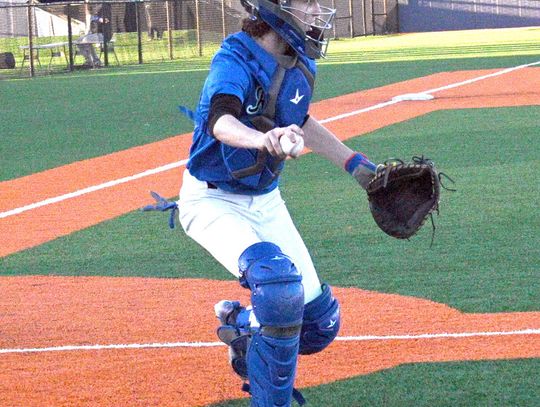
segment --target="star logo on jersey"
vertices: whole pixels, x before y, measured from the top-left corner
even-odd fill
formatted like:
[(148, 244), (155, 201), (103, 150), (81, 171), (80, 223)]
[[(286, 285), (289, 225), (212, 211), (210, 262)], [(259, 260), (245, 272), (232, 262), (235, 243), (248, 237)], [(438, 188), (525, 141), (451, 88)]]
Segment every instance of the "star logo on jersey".
[(300, 95), (299, 93), (299, 89), (297, 87), (296, 92), (296, 94), (294, 98), (292, 99), (289, 100), (296, 105), (303, 99), (304, 95)]

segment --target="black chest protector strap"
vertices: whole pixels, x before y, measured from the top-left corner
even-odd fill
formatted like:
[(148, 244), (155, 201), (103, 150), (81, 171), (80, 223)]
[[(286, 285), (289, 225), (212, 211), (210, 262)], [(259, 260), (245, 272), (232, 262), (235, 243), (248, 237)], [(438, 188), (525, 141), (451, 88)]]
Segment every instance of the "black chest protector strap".
[(277, 68), (272, 79), (272, 84), (268, 93), (268, 101), (265, 105), (264, 109), (260, 115), (253, 118), (251, 122), (255, 127), (258, 130), (265, 133), (275, 127), (275, 118), (277, 101), (286, 71), (286, 68), (280, 64)]
[[(259, 115), (250, 120), (250, 121), (258, 131), (265, 133), (276, 127), (275, 126), (276, 107), (278, 98), (282, 85), (285, 76), (286, 70), (295, 67), (301, 70), (311, 89), (311, 94), (313, 94), (314, 82), (314, 76), (300, 59), (295, 56), (292, 60), (287, 58), (287, 60), (280, 61), (277, 69), (272, 79), (272, 84), (268, 93), (268, 101), (265, 105), (263, 112)], [(268, 151), (259, 151), (257, 154), (256, 163), (249, 167), (232, 172), (233, 178), (238, 179), (257, 174), (262, 172), (267, 161)], [(281, 160), (275, 160), (273, 164), (273, 168), (269, 168), (273, 174), (273, 180), (280, 174), (278, 168)]]
[(252, 119), (251, 122), (258, 131), (266, 132), (275, 127), (275, 123), (276, 107), (278, 98), (282, 85), (285, 76), (286, 70), (295, 67), (301, 70), (309, 85), (311, 90), (311, 94), (313, 94), (314, 84), (314, 76), (303, 62), (297, 56), (291, 59), (289, 58), (277, 61), (280, 63), (272, 79), (272, 84), (268, 93), (268, 100), (262, 113), (258, 116)]

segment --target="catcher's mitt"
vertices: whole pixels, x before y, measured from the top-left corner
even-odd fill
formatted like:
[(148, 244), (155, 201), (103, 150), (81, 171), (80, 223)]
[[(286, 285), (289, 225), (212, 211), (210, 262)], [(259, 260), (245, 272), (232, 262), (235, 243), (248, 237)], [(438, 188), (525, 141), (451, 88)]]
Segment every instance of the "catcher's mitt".
[(426, 158), (414, 156), (411, 163), (406, 163), (398, 159), (389, 160), (379, 167), (376, 174), (367, 187), (366, 191), (368, 196), (369, 206), (373, 217), (378, 226), (387, 234), (398, 239), (406, 239), (413, 236), (421, 227), (429, 215), (431, 218), (434, 232), (435, 228), (432, 215), (435, 210), (438, 214), (441, 183), (441, 174), (452, 180), (445, 175), (437, 171), (432, 161)]

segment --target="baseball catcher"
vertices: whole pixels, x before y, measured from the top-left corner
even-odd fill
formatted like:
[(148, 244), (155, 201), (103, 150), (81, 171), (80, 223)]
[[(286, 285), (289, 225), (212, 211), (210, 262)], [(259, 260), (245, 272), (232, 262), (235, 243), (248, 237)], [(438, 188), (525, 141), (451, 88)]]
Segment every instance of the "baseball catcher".
[[(305, 244), (292, 219), (280, 192), (279, 183), (286, 163), (285, 158), (298, 156), (303, 146), (348, 172), (365, 188), (374, 188), (382, 173), (382, 196), (394, 185), (392, 165), (375, 165), (364, 155), (352, 150), (308, 112), (313, 94), (317, 69), (315, 58), (324, 57), (328, 43), (325, 34), (332, 26), (335, 10), (320, 6), (317, 0), (239, 0), (250, 15), (243, 22), (242, 31), (227, 37), (213, 59), (195, 113), (182, 109), (195, 123), (189, 159), (183, 177), (178, 204), (178, 217), (184, 231), (238, 279), (240, 285), (250, 291), (250, 305), (227, 299), (216, 302), (214, 310), (220, 325), (216, 334), (228, 346), (231, 366), (244, 382), (243, 388), (251, 395), (251, 407), (291, 406), (294, 399), (300, 403), (305, 402), (294, 386), (296, 376), (298, 355), (310, 355), (323, 351), (336, 339), (341, 325), (340, 305), (330, 286), (321, 280)], [(156, 196), (155, 210), (175, 210), (176, 205)], [(373, 208), (387, 208), (374, 199)]]

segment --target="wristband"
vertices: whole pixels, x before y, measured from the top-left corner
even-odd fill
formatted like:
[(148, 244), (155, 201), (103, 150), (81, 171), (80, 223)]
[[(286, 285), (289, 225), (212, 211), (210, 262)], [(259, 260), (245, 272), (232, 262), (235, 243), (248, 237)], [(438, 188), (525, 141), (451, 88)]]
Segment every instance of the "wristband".
[(377, 165), (371, 162), (364, 154), (358, 152), (354, 152), (346, 161), (344, 166), (346, 171), (351, 175), (358, 166), (361, 165), (372, 172), (376, 172)]

